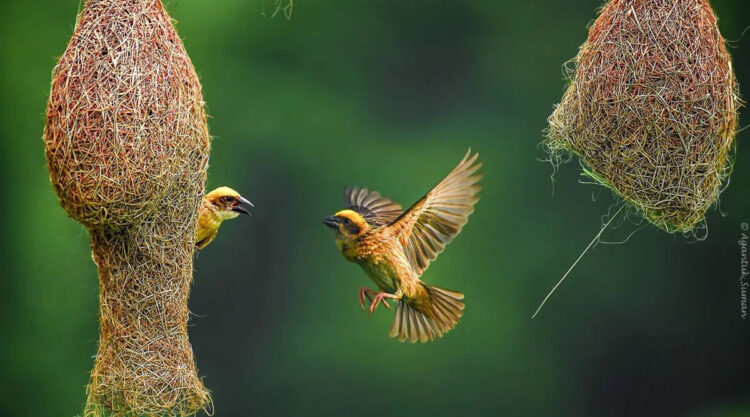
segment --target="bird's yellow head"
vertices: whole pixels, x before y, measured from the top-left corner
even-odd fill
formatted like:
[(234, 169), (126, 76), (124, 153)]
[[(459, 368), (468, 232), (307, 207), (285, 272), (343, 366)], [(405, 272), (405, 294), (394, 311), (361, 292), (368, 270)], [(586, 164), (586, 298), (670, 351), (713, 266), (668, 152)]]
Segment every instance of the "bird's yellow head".
[(244, 198), (236, 191), (228, 187), (220, 187), (205, 195), (204, 200), (222, 220), (234, 218), (241, 214), (251, 215), (250, 213), (243, 205), (254, 207), (252, 203)]
[(337, 240), (343, 240), (343, 241), (355, 239), (370, 230), (371, 227), (362, 215), (353, 210), (347, 209), (337, 212), (334, 216), (329, 216), (323, 219), (323, 223), (332, 229)]

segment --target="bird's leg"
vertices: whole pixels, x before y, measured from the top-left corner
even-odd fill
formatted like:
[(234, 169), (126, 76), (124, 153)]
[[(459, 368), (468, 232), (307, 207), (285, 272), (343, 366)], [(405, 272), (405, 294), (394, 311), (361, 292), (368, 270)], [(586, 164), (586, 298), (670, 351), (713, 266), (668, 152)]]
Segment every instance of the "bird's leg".
[(401, 298), (399, 295), (396, 295), (385, 292), (378, 292), (373, 298), (369, 310), (370, 315), (373, 314), (376, 309), (381, 302), (384, 306), (390, 310), (391, 306), (388, 304), (386, 299), (393, 299), (397, 300)]
[(376, 293), (376, 292), (366, 287), (361, 287), (359, 291), (359, 302), (362, 309), (366, 311), (365, 302), (365, 298), (367, 298), (369, 302), (370, 301), (372, 300), (371, 295), (377, 294)]

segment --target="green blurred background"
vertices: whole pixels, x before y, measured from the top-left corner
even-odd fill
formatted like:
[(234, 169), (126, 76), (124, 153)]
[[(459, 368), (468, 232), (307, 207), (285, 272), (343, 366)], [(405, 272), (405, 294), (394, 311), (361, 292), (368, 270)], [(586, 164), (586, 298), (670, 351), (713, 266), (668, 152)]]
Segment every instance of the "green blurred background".
[[(197, 256), (190, 333), (201, 375), (213, 393), (217, 416), (384, 416), (429, 415), (750, 417), (750, 323), (740, 318), (740, 226), (750, 219), (750, 155), (747, 130), (739, 135), (734, 175), (718, 209), (708, 213), (709, 237), (700, 243), (644, 226), (626, 244), (597, 246), (582, 262), (535, 320), (529, 319), (537, 304), (599, 229), (601, 217), (615, 200), (603, 189), (578, 183), (578, 164), (564, 165), (554, 181), (539, 145), (549, 112), (565, 90), (560, 65), (575, 55), (601, 0), (411, 1), (384, 0), (296, 1), (291, 21), (276, 15), (271, 0), (173, 0), (165, 2), (203, 81), (214, 139), (208, 186), (232, 185), (257, 204), (253, 216), (226, 224), (215, 243)], [(41, 138), (51, 70), (70, 38), (79, 0), (3, 1), (1, 6), (0, 135), (2, 274), (0, 281), (0, 413), (4, 416), (73, 416), (81, 411), (98, 335), (96, 269), (90, 258), (86, 231), (59, 208), (47, 176)], [(424, 276), (426, 282), (466, 292), (467, 309), (461, 324), (443, 339), (427, 345), (400, 344), (387, 336), (392, 314), (380, 311), (371, 319), (357, 305), (357, 288), (370, 283), (362, 271), (340, 258), (320, 218), (341, 208), (344, 185), (367, 185), (408, 206), (454, 166), (469, 146), (478, 151), (485, 164), (482, 198), (468, 226)], [(724, 37), (737, 41), (750, 23), (748, 0), (713, 0)], [(750, 37), (746, 36), (731, 49), (741, 85), (750, 85)], [(622, 240), (639, 226), (629, 222), (605, 233), (605, 240)]]

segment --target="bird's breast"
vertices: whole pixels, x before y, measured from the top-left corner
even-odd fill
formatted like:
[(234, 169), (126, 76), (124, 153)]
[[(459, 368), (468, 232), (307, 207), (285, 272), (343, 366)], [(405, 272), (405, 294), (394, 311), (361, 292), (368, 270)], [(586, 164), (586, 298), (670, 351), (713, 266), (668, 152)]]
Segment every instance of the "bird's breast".
[(197, 221), (196, 238), (197, 242), (198, 241), (210, 236), (216, 232), (221, 224), (221, 220), (217, 218), (212, 211), (200, 211)]
[(382, 290), (393, 293), (399, 290), (403, 291), (407, 289), (404, 285), (408, 286), (412, 281), (418, 282), (414, 278), (413, 270), (409, 264), (402, 247), (396, 239), (392, 238), (388, 238), (379, 241), (366, 251), (368, 255), (360, 264), (370, 277)]
[(362, 268), (377, 286), (383, 291), (391, 293), (395, 293), (399, 288), (399, 281), (398, 276), (392, 264), (386, 259), (370, 259), (369, 262), (361, 262), (359, 263)]

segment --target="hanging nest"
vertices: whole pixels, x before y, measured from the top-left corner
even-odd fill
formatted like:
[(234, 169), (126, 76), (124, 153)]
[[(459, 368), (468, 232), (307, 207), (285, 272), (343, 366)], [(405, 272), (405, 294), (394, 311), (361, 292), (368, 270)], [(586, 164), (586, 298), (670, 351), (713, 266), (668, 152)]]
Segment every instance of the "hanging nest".
[(210, 396), (198, 376), (187, 332), (189, 290), (192, 277), (196, 215), (204, 190), (210, 143), (199, 80), (172, 22), (159, 0), (88, 0), (79, 16), (73, 36), (54, 71), (44, 139), (51, 180), (63, 209), (89, 229), (93, 256), (100, 277), (100, 339), (94, 368), (91, 373), (84, 416), (186, 416), (211, 406)]
[(561, 102), (550, 117), (546, 145), (555, 164), (572, 152), (580, 157), (586, 174), (613, 190), (653, 224), (669, 232), (689, 232), (703, 220), (706, 210), (717, 200), (723, 181), (731, 172), (730, 152), (736, 132), (737, 110), (741, 103), (730, 57), (718, 28), (716, 18), (707, 0), (612, 0), (601, 10), (575, 60), (576, 68)]

